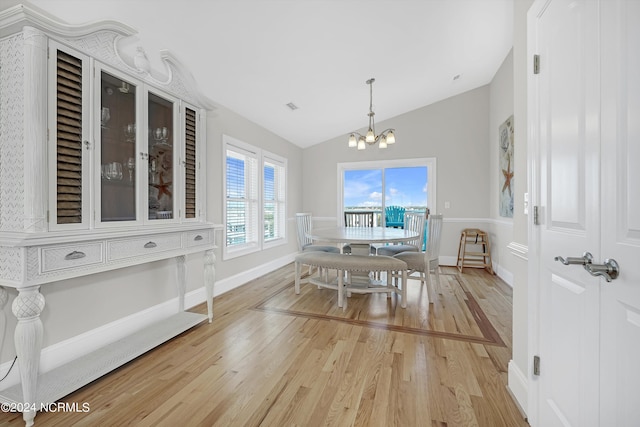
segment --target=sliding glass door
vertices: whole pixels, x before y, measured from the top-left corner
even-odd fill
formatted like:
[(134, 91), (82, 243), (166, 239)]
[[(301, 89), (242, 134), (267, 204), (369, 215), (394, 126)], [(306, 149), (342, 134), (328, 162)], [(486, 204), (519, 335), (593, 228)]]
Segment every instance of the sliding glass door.
[(389, 222), (397, 223), (397, 218), (392, 218), (393, 214), (397, 213), (401, 222), (402, 212), (407, 211), (424, 211), (428, 208), (433, 211), (435, 207), (435, 159), (413, 159), (376, 162), (368, 162), (346, 163), (339, 164), (339, 181), (341, 185), (341, 195), (338, 201), (339, 209), (339, 222), (343, 221), (344, 211), (374, 211), (374, 226), (385, 226)]

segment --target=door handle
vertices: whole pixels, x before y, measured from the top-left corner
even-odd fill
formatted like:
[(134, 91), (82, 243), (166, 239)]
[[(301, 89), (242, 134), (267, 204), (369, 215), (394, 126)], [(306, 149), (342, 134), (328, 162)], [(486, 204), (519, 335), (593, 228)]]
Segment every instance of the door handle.
[(605, 259), (603, 264), (588, 264), (583, 267), (593, 276), (601, 276), (605, 278), (607, 282), (610, 282), (618, 277), (620, 272), (619, 265), (614, 259)]
[(618, 277), (620, 273), (619, 264), (613, 259), (605, 259), (604, 264), (593, 264), (593, 255), (589, 252), (585, 252), (581, 258), (575, 257), (570, 257), (564, 258), (560, 256), (556, 256), (554, 260), (559, 261), (565, 265), (582, 265), (585, 270), (593, 276), (600, 276), (605, 278), (607, 282), (610, 282)]
[(560, 256), (556, 256), (553, 260), (558, 261), (565, 265), (582, 265), (584, 266), (592, 263), (593, 257), (590, 252), (584, 252), (582, 257), (570, 257), (564, 258)]

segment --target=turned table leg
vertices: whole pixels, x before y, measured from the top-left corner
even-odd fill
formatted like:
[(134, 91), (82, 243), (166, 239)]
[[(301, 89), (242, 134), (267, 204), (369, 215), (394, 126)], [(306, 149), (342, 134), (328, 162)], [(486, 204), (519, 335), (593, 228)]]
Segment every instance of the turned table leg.
[(213, 319), (213, 294), (215, 279), (215, 264), (216, 258), (213, 250), (208, 250), (205, 252), (204, 267), (204, 284), (205, 288), (208, 312), (209, 323), (211, 323)]
[(12, 305), (12, 310), (18, 321), (15, 330), (15, 347), (19, 365), (24, 402), (23, 403), (30, 406), (32, 410), (23, 412), (23, 418), (27, 427), (33, 426), (36, 413), (34, 409), (36, 404), (37, 381), (42, 343), (43, 327), (40, 316), (45, 304), (44, 296), (39, 291), (39, 286), (32, 286), (20, 289)]

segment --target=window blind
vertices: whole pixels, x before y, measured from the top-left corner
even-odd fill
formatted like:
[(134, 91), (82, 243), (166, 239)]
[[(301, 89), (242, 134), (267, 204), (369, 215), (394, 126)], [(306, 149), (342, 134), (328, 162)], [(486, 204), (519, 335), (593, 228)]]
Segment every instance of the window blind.
[(57, 100), (56, 115), (57, 196), (57, 224), (63, 224), (82, 223), (82, 90), (82, 60), (58, 50), (57, 54), (56, 77), (56, 96)]
[(258, 207), (259, 203), (258, 196), (258, 159), (256, 153), (251, 152), (235, 146), (228, 146), (226, 152), (226, 247), (241, 247), (259, 244), (258, 226), (259, 212)]
[(196, 153), (196, 112), (186, 107), (185, 112), (185, 218), (196, 218)]
[(277, 160), (265, 157), (263, 164), (263, 199), (264, 237), (265, 241), (284, 238), (286, 229), (286, 184), (285, 167), (283, 163)]

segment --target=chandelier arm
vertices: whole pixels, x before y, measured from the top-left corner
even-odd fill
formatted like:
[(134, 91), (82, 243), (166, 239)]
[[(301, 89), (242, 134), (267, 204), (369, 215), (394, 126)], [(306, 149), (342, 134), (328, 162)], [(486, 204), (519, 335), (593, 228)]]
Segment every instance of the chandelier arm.
[(381, 132), (380, 132), (379, 136), (383, 135), (388, 132), (391, 131), (391, 132), (395, 132), (395, 129), (393, 128), (390, 128), (386, 129)]

